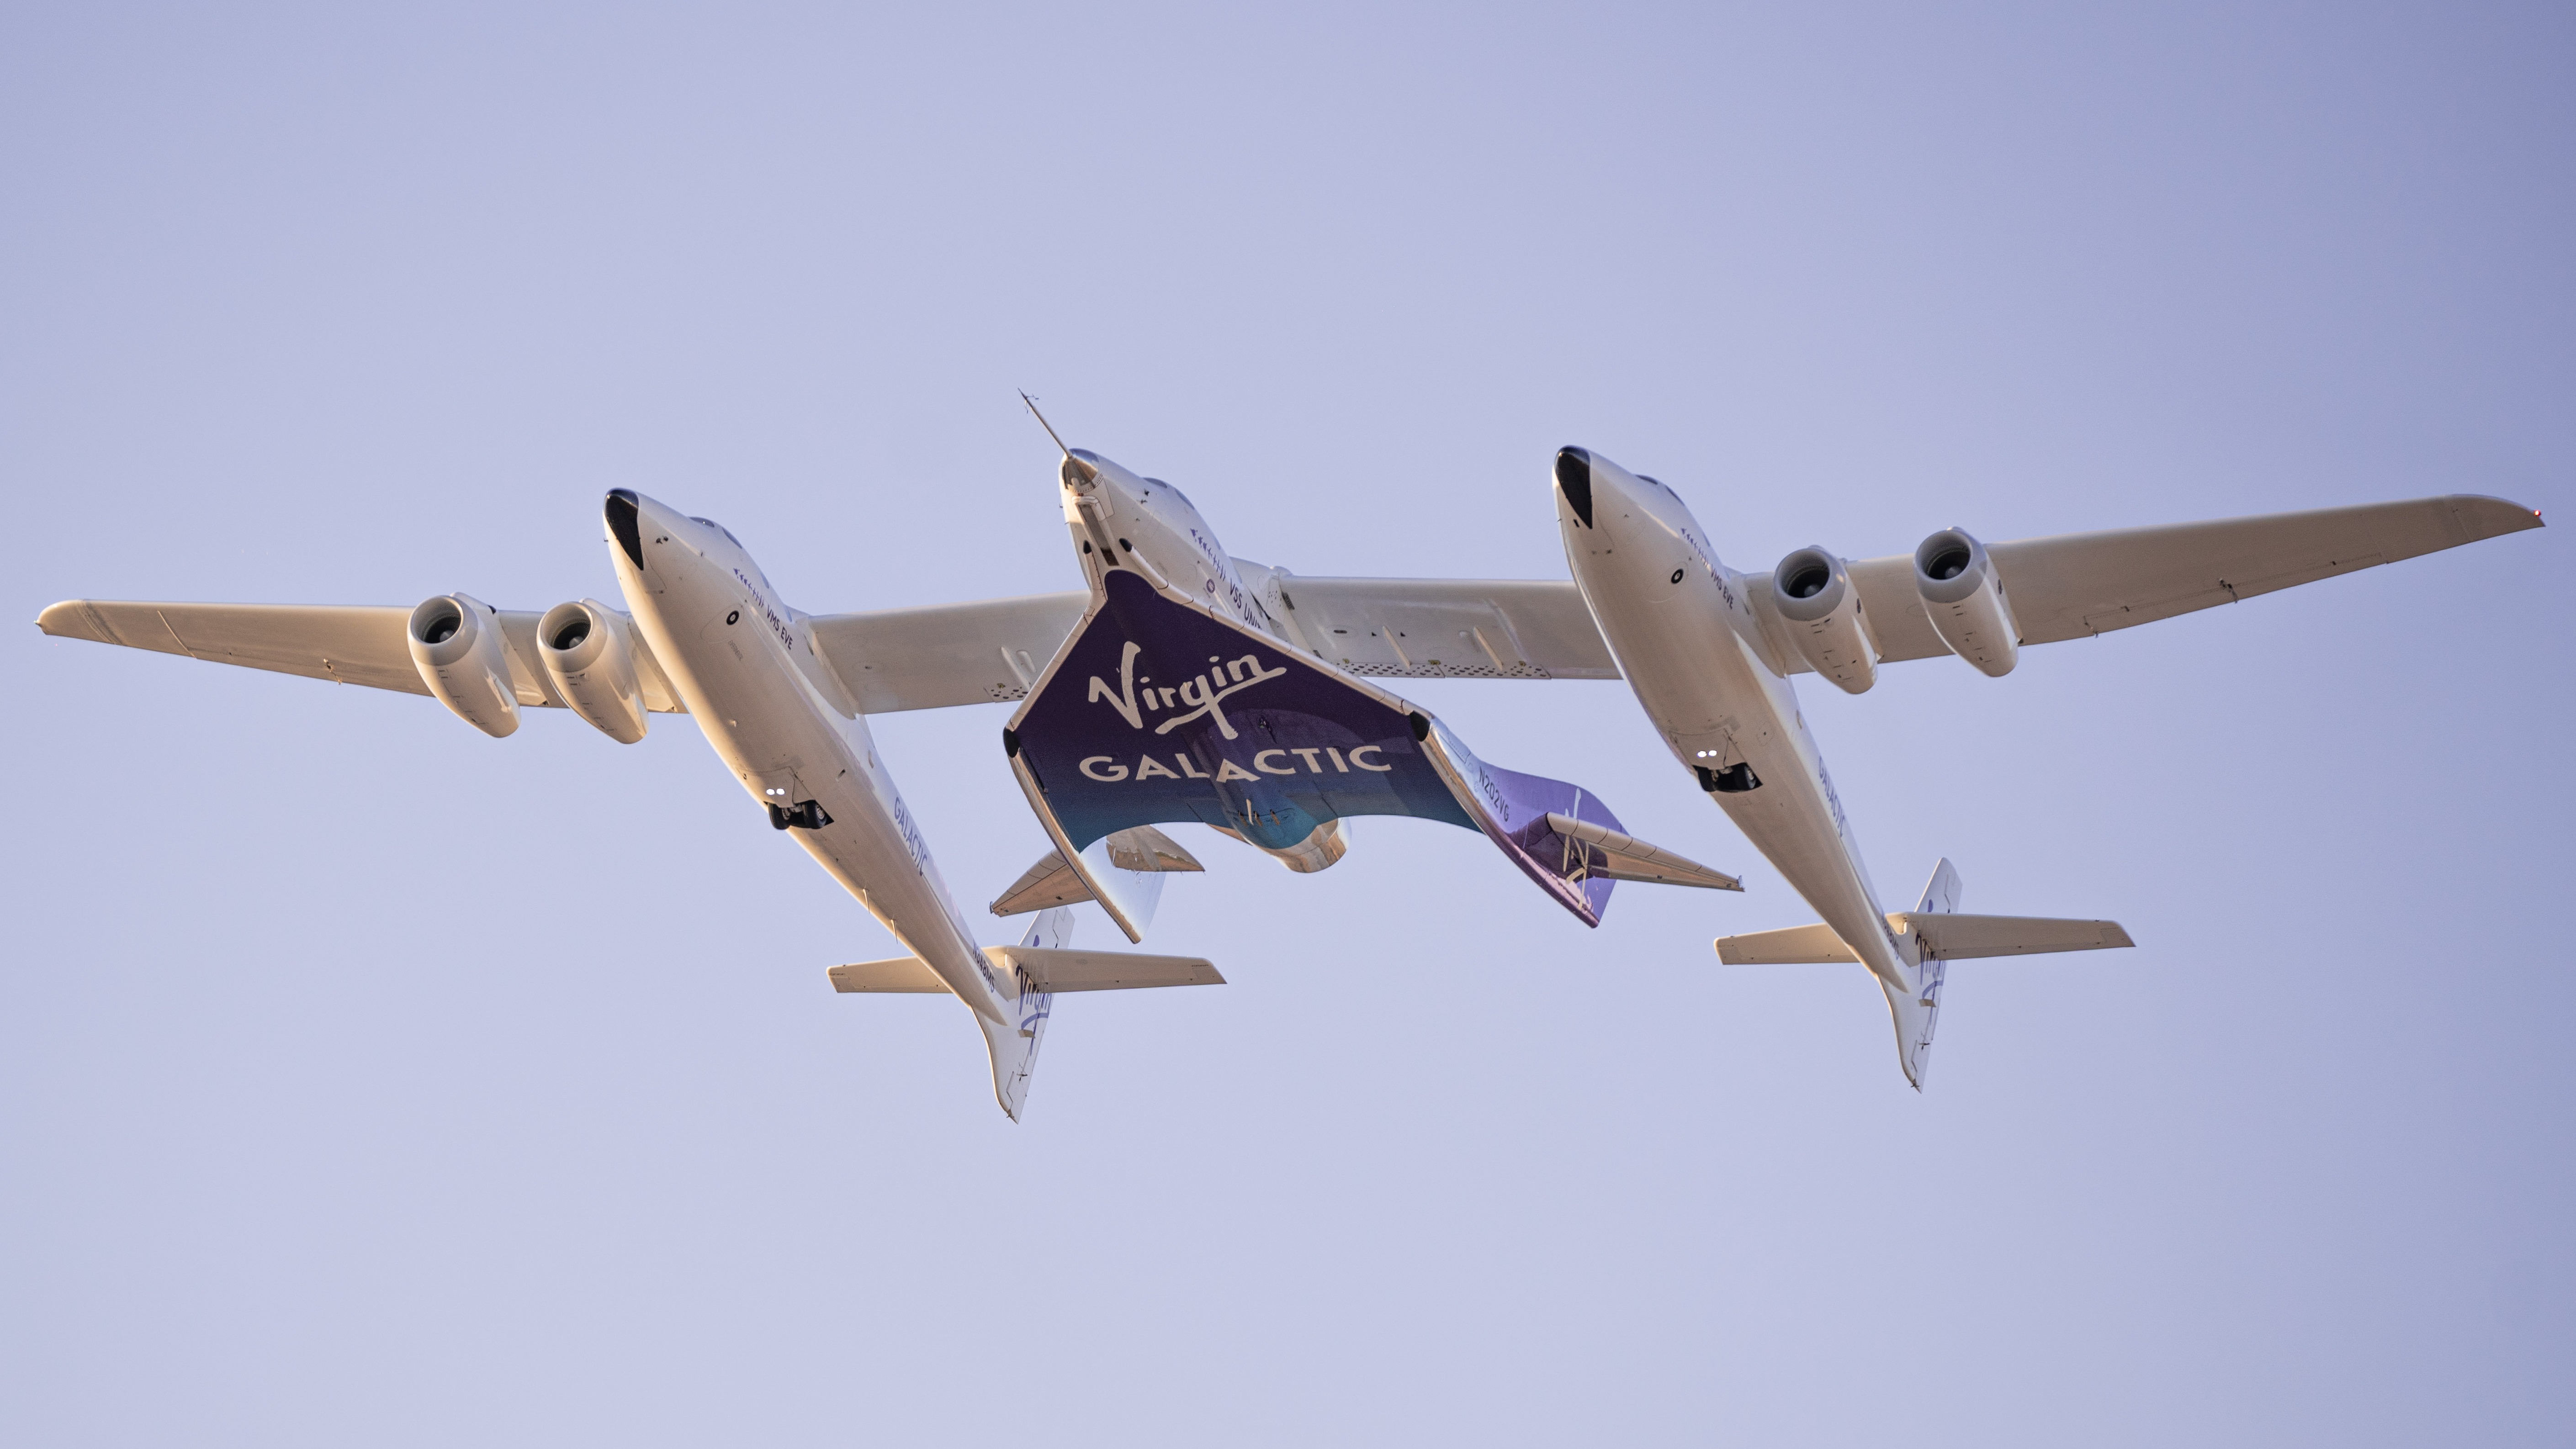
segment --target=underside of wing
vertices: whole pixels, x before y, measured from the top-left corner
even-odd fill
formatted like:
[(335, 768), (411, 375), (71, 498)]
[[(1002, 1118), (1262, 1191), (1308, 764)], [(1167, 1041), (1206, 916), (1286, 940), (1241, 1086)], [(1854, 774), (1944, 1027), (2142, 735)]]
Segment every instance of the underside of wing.
[(1582, 596), (1572, 581), (1391, 579), (1307, 577), (1273, 569), (1277, 601), (1272, 616), (1315, 656), (1360, 676), (1407, 678), (1616, 679), (1620, 674)]
[[(423, 695), (430, 694), (409, 651), (405, 631), (410, 608), (398, 606), (332, 606), (73, 600), (47, 607), (36, 622), (44, 633), (331, 681)], [(502, 611), (497, 614), (516, 700), (523, 707), (560, 707), (564, 704), (541, 664), (537, 644), (538, 612)], [(639, 636), (633, 638), (639, 681), (648, 708), (661, 712), (678, 712), (678, 700)]]
[(1074, 591), (919, 608), (813, 616), (810, 620), (818, 650), (868, 714), (1020, 700), (1083, 616), (1089, 594)]
[[(2093, 636), (2542, 525), (2539, 516), (2519, 504), (2487, 496), (2455, 495), (2369, 505), (2028, 539), (1987, 546), (2024, 645)], [(1883, 662), (1948, 654), (1916, 590), (1910, 554), (1852, 562), (1848, 567)], [(1769, 576), (1748, 578), (1758, 613), (1777, 620)], [(1810, 668), (1793, 649), (1780, 649), (1781, 661), (1799, 673)]]

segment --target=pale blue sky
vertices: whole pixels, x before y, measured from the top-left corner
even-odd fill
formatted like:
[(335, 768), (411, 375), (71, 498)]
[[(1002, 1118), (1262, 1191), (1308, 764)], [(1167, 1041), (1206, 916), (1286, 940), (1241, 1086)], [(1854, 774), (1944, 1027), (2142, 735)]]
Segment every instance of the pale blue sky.
[[(1463, 831), (1365, 819), (1343, 866), (1306, 878), (1208, 835), (1150, 942), (1217, 958), (1231, 986), (1067, 1001), (1018, 1127), (994, 1109), (977, 1036), (953, 1002), (835, 998), (822, 971), (891, 940), (761, 816), (682, 719), (627, 749), (558, 714), (495, 743), (425, 701), (8, 632), (0, 1005), (0, 1439), (39, 1444), (2516, 1444), (2576, 1438), (2567, 963), (2571, 578), (2554, 528), (2093, 641), (2037, 648), (2001, 682), (1942, 659), (1891, 667), (1871, 695), (1804, 694), (1884, 892), (1903, 897), (1948, 853), (1972, 910), (2117, 917), (2139, 950), (1955, 967), (1927, 1096), (1904, 1087), (1879, 994), (1855, 968), (1720, 968), (1708, 939), (1810, 917), (1663, 753), (1622, 685), (1449, 683), (1414, 690), (1490, 760), (1592, 786), (1640, 833), (1748, 879), (1743, 897), (1626, 887), (1587, 933)], [(1552, 450), (1578, 441), (1675, 485), (1739, 568), (1809, 543), (1870, 557), (1952, 524), (1994, 538), (2470, 490), (2563, 510), (2576, 420), (2576, 22), (2562, 6), (2158, 6), (857, 10), (834, 7), (13, 7), (0, 24), (0, 451), (17, 619), (70, 595), (406, 604), (450, 588), (523, 609), (611, 590), (596, 501), (625, 484), (724, 521), (805, 609), (886, 607), (1071, 586), (1048, 449), (1012, 391), (1039, 392), (1069, 438), (1185, 487), (1235, 552), (1309, 573), (1564, 576), (1545, 483)], [(879, 736), (960, 896), (981, 903), (1044, 850), (982, 709), (882, 720)]]

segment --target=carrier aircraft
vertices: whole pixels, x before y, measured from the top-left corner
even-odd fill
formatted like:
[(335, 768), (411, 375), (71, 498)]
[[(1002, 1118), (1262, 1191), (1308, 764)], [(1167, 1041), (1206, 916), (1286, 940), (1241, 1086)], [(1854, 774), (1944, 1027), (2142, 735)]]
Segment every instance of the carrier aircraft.
[[(1944, 528), (1909, 555), (1854, 561), (1805, 547), (1765, 573), (1727, 569), (1674, 491), (1581, 447), (1559, 452), (1549, 481), (1572, 580), (1387, 579), (1305, 576), (1229, 554), (1180, 490), (1060, 442), (1055, 491), (1086, 588), (1056, 593), (860, 613), (811, 615), (788, 605), (729, 531), (624, 489), (607, 494), (601, 519), (624, 610), (585, 597), (541, 613), (500, 610), (459, 592), (411, 608), (64, 601), (38, 619), (45, 633), (434, 697), (487, 736), (510, 736), (526, 709), (564, 708), (621, 743), (642, 739), (652, 713), (688, 712), (751, 798), (893, 933), (909, 955), (830, 969), (840, 992), (948, 992), (966, 1004), (986, 1039), (997, 1100), (1016, 1119), (1056, 993), (1222, 982), (1205, 959), (1073, 949), (1068, 907), (1090, 899), (1140, 942), (1167, 876), (1200, 867), (1159, 825), (1198, 822), (1304, 873), (1331, 867), (1352, 849), (1352, 816), (1405, 815), (1477, 831), (1566, 912), (1595, 925), (1617, 880), (1736, 890), (1736, 879), (1630, 835), (1589, 790), (1483, 763), (1448, 725), (1375, 681), (1415, 678), (1626, 679), (1693, 787), (1713, 800), (1822, 918), (1816, 925), (1719, 939), (1724, 962), (1857, 962), (1886, 992), (1906, 1079), (1922, 1085), (1948, 959), (2129, 945), (2115, 922), (1959, 915), (1959, 874), (1944, 859), (1912, 910), (1884, 913), (1831, 778), (1797, 706), (1792, 676), (1810, 671), (1859, 694), (1886, 663), (1953, 654), (1989, 676), (2010, 672), (2024, 647), (2107, 632), (2541, 525), (2519, 504), (2468, 495), (1998, 543)], [(1016, 702), (1001, 748), (1054, 849), (990, 904), (994, 915), (1037, 914), (1018, 944), (979, 948), (870, 735), (868, 714)]]

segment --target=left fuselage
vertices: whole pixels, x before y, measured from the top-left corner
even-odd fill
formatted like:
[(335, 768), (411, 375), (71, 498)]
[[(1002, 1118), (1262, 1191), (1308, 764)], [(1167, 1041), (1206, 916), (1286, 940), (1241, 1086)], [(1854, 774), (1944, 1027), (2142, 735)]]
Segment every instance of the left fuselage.
[(878, 755), (863, 715), (816, 651), (809, 619), (782, 601), (745, 550), (722, 528), (634, 494), (611, 495), (612, 533), (621, 504), (632, 509), (633, 537), (612, 540), (611, 555), (636, 625), (712, 747), (747, 790), (779, 819), (793, 819), (796, 841), (980, 1015), (999, 1023), (1010, 1013), (1010, 984), (996, 979), (938, 872), (925, 838)]
[(1782, 662), (1772, 657), (1742, 578), (1718, 559), (1696, 519), (1668, 487), (1573, 448), (1560, 458), (1556, 504), (1569, 565), (1624, 676), (1670, 750), (1788, 882), (1893, 991), (1908, 990), (1907, 974), (1835, 787), (1803, 718)]

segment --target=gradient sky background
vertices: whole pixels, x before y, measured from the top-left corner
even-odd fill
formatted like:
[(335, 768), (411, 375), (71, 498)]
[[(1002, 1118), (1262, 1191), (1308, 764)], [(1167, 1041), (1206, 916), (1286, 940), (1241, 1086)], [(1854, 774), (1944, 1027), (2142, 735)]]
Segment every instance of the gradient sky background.
[[(496, 743), (426, 701), (8, 632), (0, 989), (0, 1439), (29, 1444), (2560, 1444), (2576, 1436), (2567, 732), (2575, 607), (2563, 525), (2105, 638), (2038, 648), (2000, 682), (1943, 659), (1891, 667), (1866, 697), (1801, 687), (1885, 894), (1907, 897), (1946, 852), (1974, 910), (2119, 918), (2139, 950), (1954, 967), (1928, 1094), (1905, 1088), (1880, 995), (1856, 967), (1720, 968), (1708, 939), (1812, 917), (1666, 756), (1622, 684), (1443, 682), (1413, 688), (1488, 759), (1594, 787), (1643, 835), (1748, 877), (1743, 897), (1628, 887), (1587, 933), (1464, 831), (1366, 819), (1343, 866), (1309, 879), (1206, 835), (1148, 945), (1216, 957), (1228, 987), (1068, 1000), (1018, 1127), (995, 1110), (978, 1035), (952, 1001), (836, 998), (822, 973), (892, 942), (746, 799), (683, 719), (624, 749), (557, 712)], [(1307, 573), (1564, 577), (1545, 477), (1555, 447), (1579, 441), (1674, 484), (1739, 568), (1809, 543), (1875, 557), (1953, 523), (1998, 538), (2466, 491), (2563, 511), (2576, 415), (2576, 17), (2563, 5), (1285, 9), (97, 6), (0, 11), (0, 451), (17, 619), (70, 596), (403, 604), (455, 588), (519, 609), (612, 590), (597, 499), (626, 484), (726, 522), (800, 607), (830, 612), (1059, 589), (1076, 580), (1028, 387), (1073, 439), (1185, 487), (1235, 552)], [(877, 723), (953, 887), (977, 907), (1044, 850), (982, 707)]]

